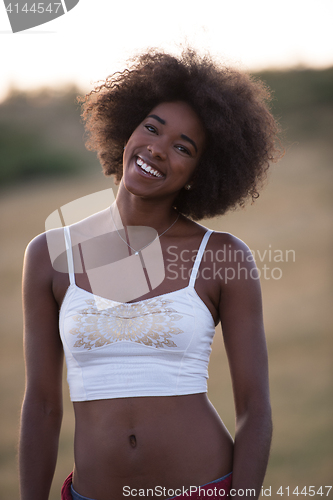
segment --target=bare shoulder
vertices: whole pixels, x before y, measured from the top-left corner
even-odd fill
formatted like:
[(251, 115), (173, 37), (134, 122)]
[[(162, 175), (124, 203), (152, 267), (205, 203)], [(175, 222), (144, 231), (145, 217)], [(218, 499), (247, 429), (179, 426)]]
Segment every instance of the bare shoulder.
[(28, 244), (26, 248), (25, 254), (25, 258), (30, 258), (41, 257), (45, 251), (46, 249), (46, 232), (44, 232), (34, 237)]
[(48, 255), (48, 238), (53, 237), (59, 241), (64, 239), (64, 232), (63, 228), (57, 228), (41, 233), (33, 238), (27, 245), (25, 255), (31, 257), (38, 257), (40, 258), (44, 256)]
[(208, 248), (213, 252), (215, 262), (223, 262), (224, 264), (234, 268), (244, 265), (248, 270), (256, 267), (253, 255), (247, 244), (239, 238), (227, 232), (214, 232), (211, 236)]
[(24, 257), (24, 271), (30, 270), (32, 267), (39, 274), (44, 273), (49, 266), (49, 262), (50, 262), (48, 250), (46, 233), (41, 233), (32, 239), (27, 246)]
[(211, 236), (211, 243), (214, 247), (219, 248), (226, 246), (233, 250), (242, 250), (247, 252), (251, 252), (248, 246), (244, 241), (232, 234), (228, 232), (214, 231)]
[(53, 272), (53, 263), (56, 252), (64, 252), (65, 248), (64, 232), (62, 227), (58, 229), (55, 229), (39, 234), (30, 241), (26, 249), (24, 259), (24, 274), (29, 273), (29, 271), (33, 271), (36, 277), (47, 279), (51, 279)]
[[(55, 271), (67, 272), (66, 266), (66, 259), (64, 259), (66, 248), (66, 244), (64, 232), (64, 227), (52, 229), (40, 234), (31, 240), (26, 249), (25, 256), (25, 265), (31, 265), (43, 273), (51, 273)], [(97, 235), (103, 234), (110, 231), (110, 209), (108, 208), (70, 225), (70, 233), (73, 246), (78, 243)]]

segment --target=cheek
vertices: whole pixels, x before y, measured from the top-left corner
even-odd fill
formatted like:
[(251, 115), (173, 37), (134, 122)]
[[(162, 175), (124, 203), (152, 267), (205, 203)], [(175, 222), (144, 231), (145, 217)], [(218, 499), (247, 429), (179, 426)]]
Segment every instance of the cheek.
[(185, 169), (184, 167), (178, 170), (178, 174), (175, 178), (174, 184), (176, 188), (181, 188), (183, 187), (192, 179), (195, 168), (191, 167), (187, 166)]
[(186, 171), (186, 175), (188, 178), (188, 179), (192, 178), (195, 171), (199, 163), (199, 160), (195, 160), (197, 161), (190, 162), (188, 166), (187, 167)]
[(134, 131), (128, 140), (125, 146), (124, 153), (123, 158), (124, 156), (124, 159), (128, 158), (134, 154), (138, 147), (142, 147), (144, 144), (144, 138), (140, 132)]
[(136, 141), (136, 137), (133, 132), (126, 144), (124, 148), (123, 155), (123, 164), (125, 165), (130, 159), (133, 156), (135, 147), (138, 143), (137, 139)]

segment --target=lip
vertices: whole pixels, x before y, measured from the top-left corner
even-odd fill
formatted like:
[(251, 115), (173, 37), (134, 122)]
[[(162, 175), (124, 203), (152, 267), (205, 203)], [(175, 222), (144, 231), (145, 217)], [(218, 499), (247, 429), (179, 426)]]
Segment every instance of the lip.
[[(136, 168), (140, 174), (146, 178), (148, 178), (156, 180), (161, 180), (165, 179), (165, 173), (160, 170), (156, 165), (156, 164), (149, 160), (144, 156), (140, 154), (141, 155), (136, 155), (134, 158), (134, 163)], [(148, 173), (145, 172), (137, 163), (137, 158), (139, 158), (145, 163), (149, 166), (151, 167), (162, 175), (162, 177), (157, 177)]]

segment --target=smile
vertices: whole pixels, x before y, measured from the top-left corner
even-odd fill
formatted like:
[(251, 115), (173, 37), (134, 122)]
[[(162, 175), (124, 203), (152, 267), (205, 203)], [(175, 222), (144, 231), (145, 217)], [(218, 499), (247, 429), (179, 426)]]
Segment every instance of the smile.
[(137, 157), (136, 160), (136, 164), (143, 170), (148, 174), (152, 176), (161, 178), (165, 176), (163, 174), (146, 163), (139, 157)]

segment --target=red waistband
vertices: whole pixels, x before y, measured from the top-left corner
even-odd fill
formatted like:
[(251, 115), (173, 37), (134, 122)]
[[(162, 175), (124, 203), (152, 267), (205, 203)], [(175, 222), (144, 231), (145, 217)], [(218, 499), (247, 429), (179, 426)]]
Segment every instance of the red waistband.
[(72, 500), (71, 489), (72, 479), (73, 473), (72, 471), (66, 479), (62, 487), (61, 492), (61, 500)]

